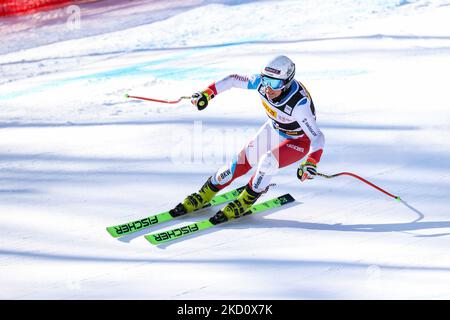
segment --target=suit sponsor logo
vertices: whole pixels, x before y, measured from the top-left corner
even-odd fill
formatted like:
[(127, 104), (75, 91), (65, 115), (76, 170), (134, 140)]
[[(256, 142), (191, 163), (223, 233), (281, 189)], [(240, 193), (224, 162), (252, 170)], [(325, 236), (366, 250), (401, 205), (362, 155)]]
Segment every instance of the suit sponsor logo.
[(287, 123), (291, 123), (292, 121), (292, 120), (282, 115), (279, 115), (278, 118), (280, 121)]
[(302, 120), (304, 121), (302, 121), (313, 135), (313, 136), (317, 136), (317, 133), (313, 130), (311, 126), (308, 122), (306, 118), (304, 119)]
[(265, 173), (261, 172), (258, 178), (257, 179), (256, 183), (254, 184), (254, 188), (257, 189), (260, 185), (265, 175)]
[(276, 111), (272, 110), (268, 104), (263, 101), (262, 102), (264, 107), (269, 116), (271, 116), (271, 117), (276, 119), (277, 118), (277, 114)]
[(228, 168), (225, 172), (221, 173), (217, 179), (219, 182), (223, 180), (228, 176), (231, 174), (231, 170), (229, 169)]
[(287, 144), (286, 146), (299, 152), (303, 152), (302, 153), (304, 152), (304, 148), (297, 146), (293, 144)]

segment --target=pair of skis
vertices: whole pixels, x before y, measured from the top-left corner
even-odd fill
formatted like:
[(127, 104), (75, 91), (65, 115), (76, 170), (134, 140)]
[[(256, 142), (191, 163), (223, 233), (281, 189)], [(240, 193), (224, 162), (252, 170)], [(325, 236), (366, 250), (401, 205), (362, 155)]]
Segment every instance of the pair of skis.
[[(106, 228), (110, 235), (116, 238), (131, 234), (136, 232), (171, 220), (175, 218), (167, 211), (161, 213), (126, 223)], [(169, 230), (161, 232), (146, 235), (145, 237), (151, 244), (156, 245), (164, 243), (190, 235), (216, 226), (209, 221), (209, 219), (205, 219), (205, 220)], [(258, 213), (283, 206), (296, 200), (289, 194), (285, 194), (283, 195), (254, 205), (243, 215), (249, 215)], [(220, 205), (236, 199), (245, 187), (241, 187), (217, 196), (216, 196), (205, 206), (203, 208)]]

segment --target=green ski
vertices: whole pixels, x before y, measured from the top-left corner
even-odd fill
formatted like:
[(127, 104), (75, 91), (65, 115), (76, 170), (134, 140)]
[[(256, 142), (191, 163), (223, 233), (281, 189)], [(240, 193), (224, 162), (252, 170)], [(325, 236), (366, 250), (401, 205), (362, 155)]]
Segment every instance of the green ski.
[[(146, 235), (145, 238), (152, 244), (156, 245), (174, 240), (203, 230), (208, 229), (215, 226), (215, 225), (211, 223), (209, 219), (208, 219), (195, 223), (191, 224), (170, 230), (152, 234)], [(290, 203), (296, 200), (289, 194), (286, 194), (279, 197), (268, 200), (262, 203), (253, 205), (248, 212), (243, 215), (248, 215), (257, 213), (280, 207), (289, 203)]]
[[(116, 238), (124, 236), (152, 226), (158, 224), (171, 220), (175, 218), (167, 211), (161, 213), (126, 223), (106, 228), (110, 235)], [(205, 208), (222, 204), (236, 199), (245, 187), (244, 186), (216, 196), (205, 206), (199, 210)]]

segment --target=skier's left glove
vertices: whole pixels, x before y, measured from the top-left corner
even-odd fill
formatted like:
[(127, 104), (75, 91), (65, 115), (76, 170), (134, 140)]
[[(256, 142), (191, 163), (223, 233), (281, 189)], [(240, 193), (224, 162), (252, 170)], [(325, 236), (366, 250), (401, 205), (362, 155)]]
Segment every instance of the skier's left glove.
[(314, 158), (308, 157), (307, 160), (300, 164), (299, 168), (297, 170), (297, 176), (302, 182), (309, 179), (313, 179), (314, 177), (317, 173), (317, 162)]
[(198, 92), (194, 93), (191, 97), (191, 103), (196, 106), (198, 110), (202, 110), (206, 108), (207, 106), (209, 101), (215, 97), (214, 91), (210, 88), (208, 88), (203, 91)]

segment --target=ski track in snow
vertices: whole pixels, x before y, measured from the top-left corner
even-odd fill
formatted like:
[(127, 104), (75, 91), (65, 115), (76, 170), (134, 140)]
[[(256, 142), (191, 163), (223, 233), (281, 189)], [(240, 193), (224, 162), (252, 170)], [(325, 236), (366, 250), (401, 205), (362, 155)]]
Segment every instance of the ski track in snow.
[[(318, 6), (314, 0), (301, 1), (172, 1), (137, 1), (131, 6), (115, 0), (110, 8), (90, 4), (82, 5), (82, 29), (69, 33), (63, 25), (63, 11), (42, 14), (38, 23), (25, 17), (0, 21), (0, 27), (10, 41), (0, 52), (0, 200), (2, 232), (0, 236), (0, 299), (450, 299), (450, 257), (447, 253), (450, 230), (450, 117), (446, 84), (450, 73), (450, 1), (367, 1), (361, 4), (343, 0), (330, 1)], [(215, 212), (212, 208), (118, 240), (110, 237), (104, 227), (163, 212), (199, 188), (204, 181), (237, 152), (266, 119), (255, 92), (235, 89), (217, 96), (206, 110), (198, 113), (187, 101), (171, 106), (124, 99), (125, 93), (168, 99), (195, 92), (228, 74), (255, 74), (270, 56), (285, 53), (297, 63), (297, 78), (308, 87), (315, 102), (319, 124), (327, 140), (319, 170), (329, 174), (342, 171), (354, 172), (402, 198), (398, 203), (355, 179), (344, 177), (298, 183), (294, 166), (281, 170), (273, 182), (277, 184), (265, 198), (290, 192), (297, 201), (281, 210), (251, 216), (166, 245), (153, 247), (141, 235), (205, 219)], [(232, 186), (245, 184), (253, 171), (237, 180)]]

